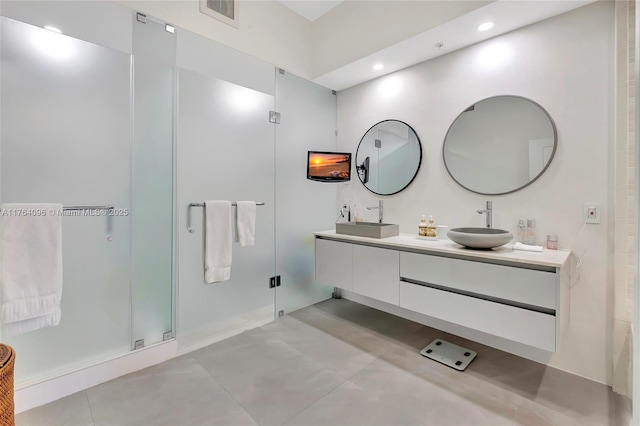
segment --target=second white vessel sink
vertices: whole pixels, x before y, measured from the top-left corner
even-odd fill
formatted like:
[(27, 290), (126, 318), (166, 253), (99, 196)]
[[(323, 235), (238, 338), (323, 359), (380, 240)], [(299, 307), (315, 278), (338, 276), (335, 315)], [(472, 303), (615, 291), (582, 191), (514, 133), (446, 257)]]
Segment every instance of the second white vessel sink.
[(448, 231), (448, 238), (456, 243), (470, 248), (481, 249), (489, 249), (501, 246), (511, 241), (513, 236), (509, 231), (493, 228), (485, 228), (464, 227), (460, 228), (454, 228)]

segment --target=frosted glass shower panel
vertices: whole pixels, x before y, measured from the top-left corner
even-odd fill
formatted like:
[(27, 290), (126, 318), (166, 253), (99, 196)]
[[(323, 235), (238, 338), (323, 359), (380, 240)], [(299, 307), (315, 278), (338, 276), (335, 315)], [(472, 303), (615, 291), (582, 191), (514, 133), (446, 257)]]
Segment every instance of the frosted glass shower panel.
[[(269, 110), (273, 109), (274, 96), (191, 71), (178, 69), (177, 169), (179, 229), (179, 244), (178, 331), (181, 338), (191, 336), (211, 336), (228, 328), (239, 327), (258, 318), (273, 319), (274, 305), (274, 290), (269, 288), (269, 277), (274, 275), (274, 124), (269, 123)], [(205, 285), (203, 277), (203, 207), (189, 208), (189, 204), (218, 199), (234, 201), (263, 201), (266, 205), (257, 207), (255, 246), (242, 247), (236, 243), (232, 246), (231, 280)], [(187, 216), (190, 212), (194, 233), (187, 231)]]
[[(1, 69), (0, 197), (2, 202), (58, 202), (64, 205), (114, 205), (119, 215), (110, 217), (82, 215), (63, 217), (63, 272), (62, 317), (60, 325), (13, 337), (3, 337), (2, 341), (14, 347), (20, 360), (16, 365), (16, 384), (128, 351), (130, 330), (129, 275), (129, 239), (130, 125), (130, 55), (2, 17), (1, 22)], [(108, 225), (113, 236), (112, 242), (107, 239)]]
[(314, 284), (314, 246), (313, 231), (333, 228), (337, 216), (336, 203), (338, 184), (317, 182), (305, 179), (307, 150), (326, 151), (336, 151), (336, 136), (337, 102), (336, 97), (331, 90), (286, 72), (276, 72), (276, 110), (281, 113), (281, 124), (276, 126), (276, 269), (281, 278), (281, 286), (277, 288), (277, 311), (283, 310), (287, 313), (318, 302), (329, 297), (332, 289)]
[(133, 28), (134, 86), (134, 131), (132, 177), (132, 329), (132, 348), (137, 340), (144, 340), (145, 345), (163, 341), (163, 334), (172, 332), (172, 304), (173, 188), (173, 118), (174, 74), (176, 58), (176, 35), (165, 30), (165, 25), (147, 19), (145, 24), (134, 18)]

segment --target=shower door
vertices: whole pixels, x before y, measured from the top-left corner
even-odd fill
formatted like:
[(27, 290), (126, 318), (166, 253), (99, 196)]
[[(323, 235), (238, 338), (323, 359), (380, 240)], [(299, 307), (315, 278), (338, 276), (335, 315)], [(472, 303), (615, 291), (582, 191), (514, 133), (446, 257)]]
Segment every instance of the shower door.
[[(178, 69), (177, 133), (178, 241), (179, 276), (177, 324), (180, 350), (191, 349), (232, 334), (234, 330), (273, 320), (275, 292), (269, 286), (269, 278), (274, 275), (274, 124), (269, 122), (269, 111), (273, 109), (274, 101), (273, 95), (254, 90), (207, 75), (184, 69)], [(203, 207), (189, 205), (217, 199), (234, 201), (243, 200), (261, 201), (266, 204), (257, 207), (255, 237), (255, 245), (243, 247), (235, 242), (232, 247), (231, 280), (207, 284), (204, 281), (203, 258)]]
[(62, 221), (63, 266), (62, 317), (59, 325), (16, 336), (2, 336), (2, 341), (14, 347), (17, 353), (16, 378), (17, 385), (125, 352), (130, 349), (130, 223), (127, 215), (130, 210), (130, 164), (131, 142), (130, 109), (130, 55), (3, 17), (1, 21), (1, 67), (0, 202), (54, 202), (66, 205), (114, 205), (118, 215), (109, 217), (84, 215), (64, 217)]

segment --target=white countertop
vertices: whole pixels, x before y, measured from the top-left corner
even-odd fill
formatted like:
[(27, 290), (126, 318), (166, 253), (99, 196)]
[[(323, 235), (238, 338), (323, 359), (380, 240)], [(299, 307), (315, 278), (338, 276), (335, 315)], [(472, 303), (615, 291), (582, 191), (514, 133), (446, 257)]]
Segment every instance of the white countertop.
[(513, 250), (511, 244), (488, 250), (478, 250), (466, 248), (448, 239), (436, 240), (436, 241), (417, 239), (415, 234), (401, 233), (397, 236), (379, 239), (341, 234), (336, 234), (335, 230), (315, 232), (314, 235), (331, 239), (349, 242), (362, 242), (392, 248), (418, 250), (427, 253), (445, 253), (460, 256), (507, 261), (517, 263), (556, 267), (563, 267), (571, 252), (570, 250), (549, 250), (545, 248), (542, 252), (532, 252)]

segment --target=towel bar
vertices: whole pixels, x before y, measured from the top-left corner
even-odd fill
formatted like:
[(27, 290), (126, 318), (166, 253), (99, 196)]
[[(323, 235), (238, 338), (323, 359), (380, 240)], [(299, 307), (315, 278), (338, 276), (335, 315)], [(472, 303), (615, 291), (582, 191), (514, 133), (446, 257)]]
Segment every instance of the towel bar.
[(99, 206), (95, 205), (97, 206), (64, 206), (63, 209), (65, 211), (89, 210), (114, 210), (115, 208), (114, 206), (110, 205)]
[[(191, 207), (203, 207), (206, 205), (203, 203), (190, 203), (188, 207), (187, 222), (187, 228), (189, 232), (190, 233), (194, 233), (195, 231), (191, 226)], [(261, 206), (266, 204), (263, 202), (256, 202), (256, 205)], [(237, 206), (237, 202), (232, 202), (231, 205), (233, 206)]]
[[(97, 210), (101, 210), (112, 211), (116, 208), (112, 205), (88, 205), (86, 206), (63, 206), (63, 211), (76, 211)], [(107, 215), (107, 227), (106, 231), (107, 237), (106, 237), (109, 242), (113, 241), (112, 230), (112, 220), (111, 215)]]
[[(190, 202), (189, 207), (204, 207), (205, 204), (203, 203), (191, 203)], [(256, 202), (256, 205), (265, 205), (265, 203), (263, 202)], [(237, 204), (236, 202), (232, 202), (231, 205), (233, 206), (237, 206)]]

